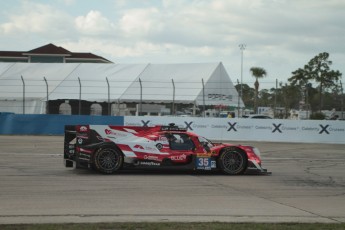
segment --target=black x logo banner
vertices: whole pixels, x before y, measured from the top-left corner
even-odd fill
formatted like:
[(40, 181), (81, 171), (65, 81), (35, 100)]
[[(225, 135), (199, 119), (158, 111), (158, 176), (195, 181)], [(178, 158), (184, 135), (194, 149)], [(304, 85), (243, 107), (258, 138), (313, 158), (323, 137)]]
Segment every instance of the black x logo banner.
[(187, 129), (193, 130), (191, 126), (193, 122), (189, 122), (189, 123), (185, 121), (184, 123), (186, 124), (186, 129), (189, 130)]
[(148, 123), (151, 121), (149, 120), (145, 122), (144, 120), (141, 120), (142, 124), (143, 122), (143, 127), (148, 127)]
[(237, 129), (235, 127), (235, 126), (237, 123), (238, 122), (234, 122), (233, 124), (229, 122), (228, 121), (229, 126), (230, 126), (228, 130), (226, 131), (230, 132), (228, 131), (234, 130), (236, 133)]
[(330, 126), (328, 125), (326, 125), (324, 126), (320, 124), (321, 129), (322, 130), (318, 133), (321, 134), (324, 132), (327, 134), (329, 134), (328, 130), (326, 129)]
[(281, 129), (280, 131), (280, 127), (282, 124), (281, 123), (277, 125), (273, 123), (274, 128), (272, 132), (273, 133), (277, 131), (280, 133), (282, 133)]

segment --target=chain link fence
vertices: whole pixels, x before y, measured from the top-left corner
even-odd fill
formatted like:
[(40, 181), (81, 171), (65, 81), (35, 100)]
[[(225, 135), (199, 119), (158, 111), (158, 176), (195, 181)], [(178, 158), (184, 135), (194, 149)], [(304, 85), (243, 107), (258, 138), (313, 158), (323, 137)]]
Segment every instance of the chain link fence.
[[(222, 111), (232, 111), (240, 115), (244, 113), (244, 107), (241, 100), (244, 95), (237, 96), (237, 90), (234, 85), (221, 82), (217, 82), (191, 81), (186, 80), (182, 81), (175, 81), (173, 78), (159, 81), (142, 81), (139, 77), (138, 81), (113, 81), (108, 79), (88, 80), (82, 80), (78, 78), (74, 80), (66, 80), (62, 82), (60, 80), (48, 79), (44, 77), (40, 80), (22, 77), (14, 79), (0, 79), (0, 112), (6, 112), (20, 114), (61, 114), (84, 115), (119, 115), (123, 116), (136, 115), (162, 115), (185, 116), (219, 116)], [(274, 82), (266, 81), (260, 81), (260, 89), (266, 89), (270, 94), (270, 101), (260, 106), (269, 107), (274, 111), (283, 108), (282, 104), (278, 102), (274, 93), (277, 89)], [(343, 91), (340, 98), (341, 108), (340, 118), (344, 118), (343, 107)], [(254, 81), (250, 82), (243, 82), (243, 85), (254, 86)], [(253, 112), (251, 107), (247, 106), (248, 111)], [(240, 85), (238, 79), (236, 84)]]

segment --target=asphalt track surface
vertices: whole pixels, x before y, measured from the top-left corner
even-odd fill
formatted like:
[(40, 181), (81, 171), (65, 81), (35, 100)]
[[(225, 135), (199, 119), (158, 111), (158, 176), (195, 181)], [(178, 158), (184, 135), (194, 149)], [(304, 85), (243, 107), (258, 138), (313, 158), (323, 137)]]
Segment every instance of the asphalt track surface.
[(162, 172), (152, 171), (125, 171), (115, 175), (103, 175), (93, 171), (65, 168), (62, 161), (63, 136), (0, 136), (0, 224), (27, 223), (109, 222), (170, 221), (192, 222), (199, 221), (254, 222), (313, 222), (334, 223), (345, 222), (345, 145), (323, 144), (263, 143), (251, 142), (261, 150), (265, 167), (272, 171), (271, 176), (253, 175), (229, 176), (220, 174), (167, 171)]

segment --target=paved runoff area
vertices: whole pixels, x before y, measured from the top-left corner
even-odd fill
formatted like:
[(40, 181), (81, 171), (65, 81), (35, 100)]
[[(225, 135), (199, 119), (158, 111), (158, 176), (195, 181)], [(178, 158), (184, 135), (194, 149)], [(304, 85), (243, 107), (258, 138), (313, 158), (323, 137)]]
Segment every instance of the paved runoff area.
[(191, 222), (215, 221), (236, 222), (317, 222), (331, 223), (345, 222), (345, 145), (325, 144), (272, 143), (250, 142), (262, 151), (263, 165), (273, 174), (268, 176), (256, 175), (229, 176), (218, 173), (199, 173), (175, 171), (126, 171), (113, 175), (103, 175), (91, 170), (79, 170), (63, 167), (63, 136), (0, 136), (0, 224), (29, 223), (65, 223), (88, 222), (138, 222), (145, 221), (162, 222), (166, 221)]

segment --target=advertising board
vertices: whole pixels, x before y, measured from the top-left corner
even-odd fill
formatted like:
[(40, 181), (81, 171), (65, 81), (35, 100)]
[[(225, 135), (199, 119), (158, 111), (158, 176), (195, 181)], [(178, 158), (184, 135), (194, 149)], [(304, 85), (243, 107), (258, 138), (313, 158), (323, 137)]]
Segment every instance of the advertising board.
[(345, 122), (340, 120), (294, 120), (272, 119), (255, 119), (233, 118), (207, 118), (185, 117), (132, 117), (124, 117), (124, 125), (144, 126), (165, 125), (173, 123), (212, 140), (232, 141), (256, 141), (279, 142), (323, 143), (330, 143), (345, 144)]

